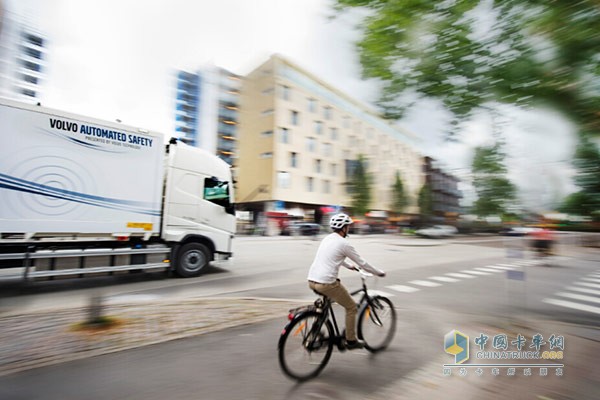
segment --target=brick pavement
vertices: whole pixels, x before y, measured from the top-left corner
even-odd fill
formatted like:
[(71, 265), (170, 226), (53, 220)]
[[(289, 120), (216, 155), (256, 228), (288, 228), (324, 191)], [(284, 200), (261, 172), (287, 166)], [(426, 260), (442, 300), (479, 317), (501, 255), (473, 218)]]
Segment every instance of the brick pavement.
[(118, 323), (110, 329), (80, 329), (80, 324), (86, 320), (88, 315), (88, 308), (65, 308), (42, 312), (34, 312), (16, 315), (0, 314), (0, 376), (24, 370), (133, 348), (215, 331), (239, 325), (255, 323), (279, 316), (285, 317), (289, 309), (298, 306), (298, 302), (263, 299), (237, 298), (205, 299), (186, 299), (164, 302), (137, 302), (106, 305), (103, 314), (114, 319)]

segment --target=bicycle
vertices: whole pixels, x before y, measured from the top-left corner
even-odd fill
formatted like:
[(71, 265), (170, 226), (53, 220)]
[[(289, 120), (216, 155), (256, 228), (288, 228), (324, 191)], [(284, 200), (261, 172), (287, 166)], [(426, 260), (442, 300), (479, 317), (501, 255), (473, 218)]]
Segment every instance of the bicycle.
[[(314, 304), (290, 310), (287, 323), (282, 332), (278, 344), (278, 355), (280, 367), (286, 375), (299, 381), (303, 381), (316, 377), (326, 366), (332, 354), (334, 345), (342, 352), (346, 350), (345, 343), (345, 331), (340, 332), (332, 305), (332, 300), (325, 296), (315, 291), (321, 297), (315, 300)], [(362, 297), (358, 304), (357, 334), (358, 338), (364, 341), (366, 350), (374, 353), (385, 349), (394, 337), (396, 326), (396, 311), (391, 301), (386, 297), (379, 295), (369, 295), (366, 283), (366, 278), (374, 275), (360, 270), (363, 287), (351, 293), (352, 297), (363, 292)]]

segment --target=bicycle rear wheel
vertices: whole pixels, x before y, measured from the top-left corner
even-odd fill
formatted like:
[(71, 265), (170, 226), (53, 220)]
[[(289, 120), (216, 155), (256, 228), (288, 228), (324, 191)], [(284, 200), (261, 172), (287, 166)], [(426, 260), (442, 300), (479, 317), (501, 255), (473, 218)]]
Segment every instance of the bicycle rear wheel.
[(330, 321), (325, 321), (319, 329), (317, 322), (322, 317), (321, 314), (314, 312), (307, 312), (297, 317), (288, 324), (284, 330), (280, 339), (278, 352), (280, 365), (284, 373), (290, 377), (297, 380), (302, 381), (315, 377), (323, 370), (331, 356), (334, 344), (333, 341), (334, 332)]
[(396, 330), (396, 312), (392, 303), (388, 298), (381, 296), (374, 296), (360, 312), (358, 326), (358, 335), (365, 343), (365, 348), (372, 352), (376, 352), (385, 349), (389, 344), (393, 338)]

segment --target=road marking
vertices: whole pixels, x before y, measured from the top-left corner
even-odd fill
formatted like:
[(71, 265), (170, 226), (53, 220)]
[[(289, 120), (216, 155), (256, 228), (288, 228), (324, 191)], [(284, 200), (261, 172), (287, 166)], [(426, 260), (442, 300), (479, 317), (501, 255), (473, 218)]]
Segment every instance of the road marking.
[(447, 273), (445, 274), (452, 277), (461, 278), (465, 278), (472, 279), (476, 278), (475, 276), (466, 274), (458, 273)]
[(430, 287), (435, 287), (440, 286), (442, 285), (434, 282), (433, 282), (422, 280), (416, 280), (408, 282), (408, 283), (421, 286)]
[(377, 290), (368, 290), (369, 294), (373, 295), (377, 295), (385, 297), (391, 297), (395, 296), (394, 294), (383, 291)]
[(596, 283), (600, 283), (600, 278), (598, 279), (585, 277), (583, 278), (582, 279), (582, 280), (591, 282)]
[(595, 290), (591, 289), (583, 288), (573, 286), (569, 286), (564, 289), (575, 291), (577, 291), (590, 294), (600, 295), (600, 290)]
[(408, 293), (410, 293), (415, 292), (420, 290), (419, 288), (415, 288), (410, 286), (400, 285), (391, 285), (385, 287), (399, 292)]
[(489, 266), (489, 268), (493, 268), (503, 270), (512, 270), (518, 268), (515, 266), (510, 265), (510, 266), (502, 264), (498, 264), (500, 265), (495, 265)]
[(489, 267), (477, 267), (479, 268), (474, 268), (474, 270), (486, 272), (498, 273), (502, 272), (501, 270), (493, 269)]
[(595, 288), (600, 289), (600, 284), (591, 283), (585, 282), (574, 282), (575, 285), (585, 286)]
[(597, 314), (600, 314), (600, 307), (591, 306), (573, 302), (553, 299), (544, 299), (543, 302), (551, 304), (568, 308), (576, 309), (581, 311), (585, 311)]
[(596, 303), (600, 303), (600, 298), (596, 297), (588, 296), (565, 292), (559, 292), (555, 294), (555, 295), (583, 301)]
[(436, 280), (434, 281), (436, 281), (452, 283), (453, 282), (458, 282), (459, 280), (460, 279), (456, 279), (442, 276), (433, 276), (426, 279)]
[(490, 275), (490, 273), (478, 271), (468, 270), (463, 270), (460, 272), (476, 275)]

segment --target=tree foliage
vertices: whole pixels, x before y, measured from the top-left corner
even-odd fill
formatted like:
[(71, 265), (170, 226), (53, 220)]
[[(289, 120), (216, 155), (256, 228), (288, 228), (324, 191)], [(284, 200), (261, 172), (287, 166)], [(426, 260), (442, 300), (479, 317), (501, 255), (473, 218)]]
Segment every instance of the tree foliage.
[(395, 177), (395, 181), (392, 190), (392, 199), (391, 210), (400, 215), (409, 204), (409, 197), (404, 188), (404, 185), (399, 172), (397, 172)]
[(502, 152), (501, 145), (498, 143), (492, 146), (476, 147), (472, 163), (473, 183), (477, 195), (477, 199), (473, 205), (473, 212), (479, 216), (502, 215), (506, 213), (507, 207), (516, 196), (516, 186), (509, 181), (506, 177), (506, 168), (504, 164), (504, 153)]
[(371, 178), (367, 171), (365, 159), (362, 155), (359, 155), (349, 184), (352, 193), (351, 206), (355, 215), (364, 215), (368, 212), (372, 197), (371, 194)]
[(577, 170), (575, 178), (575, 182), (580, 189), (580, 191), (567, 197), (561, 207), (561, 211), (573, 214), (587, 216), (594, 216), (595, 212), (600, 211), (600, 152), (597, 146), (586, 137), (581, 137), (575, 153), (573, 164)]
[(422, 218), (426, 220), (430, 218), (433, 214), (433, 197), (431, 189), (429, 184), (425, 183), (419, 192), (418, 197), (418, 202), (419, 212)]
[(357, 44), (364, 78), (376, 78), (383, 83), (384, 87), (379, 103), (389, 117), (400, 118), (405, 110), (420, 97), (439, 99), (458, 120), (467, 118), (479, 107), (488, 102), (500, 102), (519, 106), (548, 105), (570, 117), (583, 133), (600, 134), (600, 9), (597, 0), (449, 0), (433, 1), (411, 0), (336, 0), (334, 8), (338, 11), (357, 8), (369, 11), (360, 26), (363, 36)]

